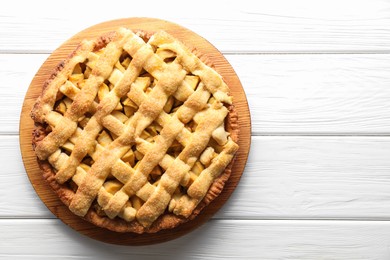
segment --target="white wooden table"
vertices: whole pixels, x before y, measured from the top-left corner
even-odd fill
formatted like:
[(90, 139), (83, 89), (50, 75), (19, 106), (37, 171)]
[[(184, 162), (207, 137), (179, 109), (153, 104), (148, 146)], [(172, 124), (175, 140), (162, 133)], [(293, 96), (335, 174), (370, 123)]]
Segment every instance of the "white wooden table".
[[(252, 259), (390, 259), (390, 2), (382, 0), (360, 1), (340, 1), (281, 0), (273, 1), (173, 1), (116, 1), (89, 3), (85, 1), (44, 2), (12, 0), (0, 9), (0, 173), (0, 259), (61, 259), (65, 258), (110, 259)], [(200, 228), (181, 238), (161, 244), (138, 247), (128, 247), (105, 244), (83, 236), (69, 228), (51, 214), (36, 195), (25, 173), (19, 149), (19, 116), (25, 92), (38, 68), (54, 49), (71, 36), (83, 29), (103, 21), (134, 16), (161, 18), (177, 23), (194, 31), (207, 39), (224, 54), (238, 74), (248, 97), (252, 118), (252, 146), (246, 169), (239, 185), (229, 201), (216, 216)]]

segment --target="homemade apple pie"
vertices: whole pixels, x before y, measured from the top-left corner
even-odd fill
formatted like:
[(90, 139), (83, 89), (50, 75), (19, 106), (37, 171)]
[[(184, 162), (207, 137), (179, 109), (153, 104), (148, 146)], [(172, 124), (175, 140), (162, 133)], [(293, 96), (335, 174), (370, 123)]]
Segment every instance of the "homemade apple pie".
[(164, 31), (152, 33), (121, 28), (94, 40), (84, 40), (68, 58), (58, 66), (43, 87), (42, 95), (37, 99), (31, 114), (36, 126), (33, 133), (33, 146), (45, 179), (73, 213), (99, 226), (118, 232), (153, 232), (174, 227), (196, 217), (203, 208), (219, 195), (230, 175), (232, 162), (238, 147), (237, 143), (238, 133), (237, 119), (227, 85), (209, 62)]

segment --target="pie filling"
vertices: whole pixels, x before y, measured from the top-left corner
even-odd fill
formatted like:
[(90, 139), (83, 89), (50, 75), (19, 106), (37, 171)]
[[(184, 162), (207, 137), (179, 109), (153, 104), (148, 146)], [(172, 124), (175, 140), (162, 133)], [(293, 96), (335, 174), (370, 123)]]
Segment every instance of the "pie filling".
[(134, 33), (128, 29), (121, 28), (104, 41), (84, 41), (50, 81), (32, 111), (32, 116), (35, 121), (46, 125), (49, 133), (43, 140), (37, 143), (35, 150), (39, 159), (48, 161), (54, 169), (56, 181), (61, 184), (66, 184), (75, 192), (68, 208), (77, 215), (83, 216), (92, 208), (99, 216), (113, 218), (119, 217), (129, 222), (136, 220), (147, 228), (162, 214), (170, 213), (188, 218), (207, 193), (214, 180), (221, 174), (231, 161), (238, 147), (226, 129), (225, 123), (232, 100), (228, 93), (228, 88), (219, 74), (205, 64), (173, 37), (162, 31), (148, 37), (141, 33)]

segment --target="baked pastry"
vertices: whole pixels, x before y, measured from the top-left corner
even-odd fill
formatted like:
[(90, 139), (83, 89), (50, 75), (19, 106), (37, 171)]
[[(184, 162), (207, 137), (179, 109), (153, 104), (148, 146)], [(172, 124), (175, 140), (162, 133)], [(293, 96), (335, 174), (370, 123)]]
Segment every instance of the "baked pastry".
[(58, 66), (45, 85), (31, 112), (35, 125), (33, 136), (33, 146), (45, 179), (73, 213), (97, 225), (114, 231), (142, 233), (172, 228), (193, 218), (208, 204), (219, 195), (230, 174), (231, 165), (238, 147), (237, 142), (238, 135), (237, 120), (228, 87), (218, 73), (175, 38), (164, 31), (154, 33), (134, 32), (124, 27), (94, 40), (84, 40), (68, 58)]

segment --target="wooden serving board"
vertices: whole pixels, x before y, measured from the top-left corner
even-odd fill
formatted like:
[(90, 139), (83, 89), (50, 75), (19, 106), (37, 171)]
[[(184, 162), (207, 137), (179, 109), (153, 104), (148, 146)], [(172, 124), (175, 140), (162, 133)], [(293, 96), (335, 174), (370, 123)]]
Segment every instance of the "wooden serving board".
[[(91, 27), (78, 33), (63, 44), (45, 61), (34, 77), (25, 96), (20, 121), (20, 144), (23, 161), (28, 176), (34, 188), (38, 195), (51, 212), (69, 226), (80, 233), (94, 239), (109, 243), (124, 245), (143, 245), (164, 242), (184, 235), (203, 224), (210, 218), (222, 207), (234, 190), (237, 185), (244, 170), (249, 151), (251, 139), (251, 126), (249, 108), (243, 88), (233, 68), (218, 50), (202, 37), (189, 30), (171, 22), (149, 18), (128, 18), (105, 22)], [(76, 47), (82, 39), (93, 39), (107, 32), (114, 30), (121, 26), (134, 30), (139, 29), (147, 31), (156, 31), (162, 29), (166, 31), (179, 39), (189, 47), (195, 47), (209, 59), (214, 65), (216, 70), (221, 74), (231, 90), (234, 100), (234, 104), (239, 117), (240, 132), (239, 137), (239, 150), (232, 170), (232, 174), (220, 196), (202, 211), (200, 215), (193, 220), (181, 225), (174, 229), (161, 231), (157, 233), (147, 234), (119, 233), (100, 228), (80, 218), (69, 211), (42, 177), (31, 143), (33, 126), (33, 121), (30, 117), (30, 112), (35, 101), (41, 93), (44, 82), (50, 76), (57, 64), (65, 59)]]

